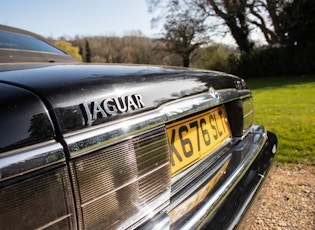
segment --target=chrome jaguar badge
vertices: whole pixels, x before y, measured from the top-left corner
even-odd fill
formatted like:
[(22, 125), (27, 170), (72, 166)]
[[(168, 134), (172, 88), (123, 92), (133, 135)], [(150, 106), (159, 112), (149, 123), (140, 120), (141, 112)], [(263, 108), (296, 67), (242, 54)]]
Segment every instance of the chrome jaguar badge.
[(123, 97), (112, 98), (108, 98), (104, 99), (100, 104), (98, 101), (94, 101), (90, 103), (84, 103), (80, 104), (80, 106), (83, 112), (85, 118), (86, 124), (87, 125), (89, 125), (94, 121), (100, 118), (111, 117), (115, 116), (119, 114), (127, 113), (131, 111), (137, 110), (145, 107), (145, 105), (143, 101), (142, 96), (138, 94), (134, 94), (136, 95), (131, 95)]
[(216, 90), (212, 87), (210, 87), (209, 90), (209, 95), (214, 98), (218, 99), (219, 97), (218, 91), (217, 93)]

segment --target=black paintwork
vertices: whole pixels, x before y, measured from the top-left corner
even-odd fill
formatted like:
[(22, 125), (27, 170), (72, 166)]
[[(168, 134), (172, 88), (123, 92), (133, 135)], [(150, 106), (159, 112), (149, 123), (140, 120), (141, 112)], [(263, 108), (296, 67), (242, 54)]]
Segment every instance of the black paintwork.
[[(156, 108), (165, 102), (207, 91), (211, 86), (215, 89), (230, 88), (239, 88), (235, 81), (240, 80), (234, 76), (223, 73), (188, 69), (142, 66), (110, 65), (87, 65), (81, 64), (69, 55), (48, 43), (45, 39), (36, 34), (15, 28), (0, 25), (0, 35), (5, 42), (0, 45), (0, 84), (2, 83), (0, 90), (0, 122), (1, 136), (6, 136), (0, 138), (0, 152), (54, 138), (59, 139), (60, 135), (122, 118)], [(106, 99), (132, 96), (130, 95), (138, 95), (142, 97), (144, 106), (112, 117), (108, 116), (104, 118), (100, 114), (90, 121), (86, 112), (86, 107), (92, 112), (92, 107), (94, 102), (101, 104)]]
[(46, 108), (40, 99), (33, 93), (15, 86), (0, 83), (0, 106), (1, 110), (0, 117), (0, 129), (1, 133), (0, 142), (0, 152), (11, 150), (15, 148), (21, 147), (53, 139), (54, 135), (53, 127), (48, 114)]
[[(124, 117), (133, 114), (156, 108), (163, 103), (183, 97), (207, 91), (211, 85), (214, 89), (231, 88), (235, 88), (235, 80), (239, 80), (234, 76), (215, 72), (174, 68), (139, 66), (103, 65), (45, 65), (41, 67), (37, 65), (35, 68), (28, 67), (22, 70), (15, 66), (11, 70), (6, 67), (0, 68), (0, 82), (8, 82), (26, 88), (38, 95), (44, 102), (50, 111), (57, 117), (58, 123), (55, 128), (61, 131), (62, 134), (86, 128), (86, 122), (81, 104), (85, 102), (89, 104), (95, 101), (100, 103), (107, 98), (112, 98), (137, 94), (142, 95), (145, 106), (139, 110), (131, 111), (130, 113), (109, 118), (100, 118), (94, 121), (91, 125), (95, 125)], [(16, 112), (15, 116), (25, 116)], [(0, 125), (6, 120), (1, 118)]]

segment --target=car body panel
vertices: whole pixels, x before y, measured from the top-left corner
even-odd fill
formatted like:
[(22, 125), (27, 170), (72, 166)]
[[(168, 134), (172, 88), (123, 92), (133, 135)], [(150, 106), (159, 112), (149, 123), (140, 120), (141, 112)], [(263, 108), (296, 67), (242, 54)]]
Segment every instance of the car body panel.
[(9, 150), (43, 142), (54, 139), (55, 135), (54, 129), (46, 107), (39, 97), (35, 94), (25, 89), (12, 85), (0, 83), (0, 90), (1, 94), (0, 107), (2, 108), (0, 116), (0, 129), (4, 131), (7, 130), (6, 134), (1, 136), (0, 141), (0, 152), (4, 152)]
[[(38, 68), (22, 70), (18, 72), (6, 71), (0, 72), (0, 80), (14, 84), (21, 85), (32, 90), (42, 97), (45, 98), (54, 109), (60, 123), (60, 127), (62, 134), (79, 130), (91, 125), (95, 125), (119, 119), (123, 117), (157, 108), (164, 103), (200, 93), (208, 92), (210, 87), (216, 90), (223, 89), (232, 88), (236, 89), (236, 81), (242, 81), (234, 76), (217, 72), (190, 70), (161, 67), (137, 66), (125, 66), (117, 65), (113, 66), (99, 65), (52, 65)], [(106, 99), (122, 98), (123, 99), (132, 95), (141, 95), (143, 102), (143, 107), (135, 109), (133, 108), (128, 111), (119, 114), (119, 110), (113, 117), (109, 113), (105, 118), (99, 111), (96, 118), (87, 118), (86, 112), (93, 113), (93, 103), (97, 102), (101, 107)], [(89, 108), (84, 110), (84, 104)]]
[[(6, 229), (200, 229), (232, 229), (239, 221), (263, 180), (273, 160), (277, 146), (277, 136), (266, 130), (263, 125), (255, 124), (252, 94), (243, 79), (226, 73), (184, 68), (140, 65), (113, 65), (80, 63), (55, 47), (47, 47), (45, 39), (29, 32), (0, 25), (1, 34), (8, 41), (0, 45), (0, 172), (0, 225)], [(29, 50), (34, 41), (37, 48)], [(28, 44), (19, 44), (24, 41)]]

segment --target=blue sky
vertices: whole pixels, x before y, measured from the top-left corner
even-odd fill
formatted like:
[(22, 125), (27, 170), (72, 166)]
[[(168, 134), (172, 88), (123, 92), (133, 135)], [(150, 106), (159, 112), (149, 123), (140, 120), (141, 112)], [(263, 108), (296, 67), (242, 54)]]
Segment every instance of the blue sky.
[[(122, 36), (135, 31), (141, 31), (146, 37), (157, 37), (160, 33), (160, 28), (151, 28), (151, 20), (154, 15), (149, 13), (146, 0), (49, 0), (0, 0), (0, 24), (19, 28), (33, 32), (46, 37), (51, 37), (56, 39), (62, 36), (70, 39), (77, 35), (86, 36), (95, 36), (99, 35), (108, 36)], [(236, 44), (229, 34), (225, 36), (212, 37), (213, 40), (219, 43), (234, 45)]]
[(55, 0), (49, 1), (45, 0), (0, 0), (0, 24), (28, 30), (46, 37), (50, 37), (57, 38), (61, 36), (68, 36), (73, 37), (76, 35), (111, 35), (122, 36), (133, 31), (140, 31), (147, 36), (152, 37), (160, 31), (157, 29), (151, 29), (151, 25), (150, 21), (153, 15), (148, 13), (146, 0)]

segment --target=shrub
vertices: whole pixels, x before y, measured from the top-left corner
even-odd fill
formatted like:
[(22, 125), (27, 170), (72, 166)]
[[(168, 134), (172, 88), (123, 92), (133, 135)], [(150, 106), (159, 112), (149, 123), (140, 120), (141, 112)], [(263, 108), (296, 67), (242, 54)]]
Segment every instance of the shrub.
[(298, 49), (282, 47), (278, 48), (262, 48), (254, 50), (252, 53), (248, 54), (245, 53), (237, 55), (235, 54), (230, 55), (228, 59), (229, 67), (229, 72), (234, 74), (239, 75), (245, 78), (249, 78), (267, 76), (276, 76), (310, 74), (315, 73), (314, 60), (314, 54), (310, 49), (298, 50)]

